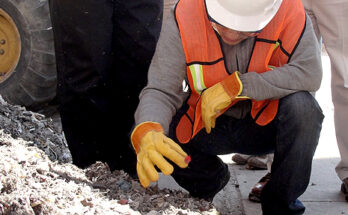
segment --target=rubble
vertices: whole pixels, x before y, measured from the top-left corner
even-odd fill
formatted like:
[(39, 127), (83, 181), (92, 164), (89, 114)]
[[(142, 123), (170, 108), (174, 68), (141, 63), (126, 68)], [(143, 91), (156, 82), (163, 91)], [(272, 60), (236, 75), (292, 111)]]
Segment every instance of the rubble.
[(26, 110), (26, 108), (21, 106), (8, 104), (0, 95), (0, 127), (6, 134), (10, 134), (14, 139), (21, 138), (27, 141), (30, 146), (35, 146), (44, 151), (49, 157), (53, 161), (58, 161), (62, 163), (70, 163), (72, 160), (71, 155), (69, 150), (63, 133), (58, 125), (50, 118), (45, 118), (45, 116), (41, 114)]
[(106, 163), (97, 162), (86, 169), (80, 169), (71, 163), (71, 157), (63, 133), (53, 121), (41, 114), (28, 111), (22, 107), (9, 105), (0, 96), (0, 215), (18, 214), (31, 215), (50, 215), (115, 214), (145, 214), (149, 215), (170, 214), (219, 214), (212, 203), (190, 197), (188, 193), (180, 191), (165, 189), (160, 189), (156, 186), (144, 189), (137, 180), (134, 180), (123, 171), (117, 171), (111, 172)]

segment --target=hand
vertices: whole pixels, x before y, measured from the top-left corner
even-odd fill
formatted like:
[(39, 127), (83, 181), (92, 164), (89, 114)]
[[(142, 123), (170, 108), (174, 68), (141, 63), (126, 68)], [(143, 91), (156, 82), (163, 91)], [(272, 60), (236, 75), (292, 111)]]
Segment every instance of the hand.
[(201, 107), (202, 117), (203, 123), (205, 127), (207, 133), (211, 133), (211, 128), (215, 128), (215, 125), (216, 119), (220, 112), (231, 104), (232, 100), (229, 96), (224, 90), (221, 84), (219, 83), (218, 83), (209, 88), (205, 91), (203, 92), (202, 97)]
[(240, 95), (242, 91), (243, 87), (238, 75), (238, 72), (235, 72), (222, 81), (216, 84), (204, 91), (201, 98), (202, 100), (201, 105), (202, 119), (207, 133), (211, 133), (211, 128), (215, 128), (216, 118), (221, 114), (223, 110), (230, 106), (232, 102), (237, 98), (249, 98), (247, 97), (241, 97)]
[(181, 148), (181, 147), (172, 140), (164, 135), (161, 126), (157, 123), (149, 122), (145, 122), (145, 123), (138, 125), (134, 130), (131, 137), (133, 146), (136, 150), (137, 154), (137, 171), (140, 182), (144, 188), (149, 186), (151, 181), (153, 182), (157, 181), (159, 177), (157, 172), (154, 166), (156, 165), (165, 175), (169, 175), (173, 172), (174, 168), (169, 162), (165, 160), (163, 156), (169, 159), (182, 168), (187, 168), (190, 158)]

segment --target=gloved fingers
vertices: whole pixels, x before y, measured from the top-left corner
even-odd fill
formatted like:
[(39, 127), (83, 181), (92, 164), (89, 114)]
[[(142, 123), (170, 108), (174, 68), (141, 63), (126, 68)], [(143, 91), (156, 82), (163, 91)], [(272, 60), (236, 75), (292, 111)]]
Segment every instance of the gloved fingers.
[(214, 121), (216, 113), (215, 112), (214, 107), (208, 107), (205, 114), (203, 115), (202, 116), (203, 122), (207, 133), (209, 134), (211, 131), (212, 125), (212, 121)]
[(207, 103), (204, 99), (204, 95), (202, 96), (201, 111), (203, 124), (206, 129), (207, 133), (208, 132), (206, 115), (207, 115), (207, 107), (208, 107)]
[[(165, 139), (167, 139), (167, 137), (162, 133), (158, 132), (153, 135), (153, 141), (157, 151), (162, 155), (165, 156), (177, 164), (178, 161), (181, 166), (182, 164), (176, 157), (178, 155), (180, 156), (180, 154), (172, 149), (171, 148), (168, 144), (165, 144)], [(173, 173), (172, 172), (172, 169), (171, 171), (169, 174)], [(169, 164), (168, 162), (164, 160), (165, 162)], [(160, 157), (163, 159), (164, 159), (162, 156)], [(169, 166), (172, 168), (173, 168), (171, 165)], [(173, 159), (174, 157), (176, 158), (174, 159)], [(175, 156), (173, 155), (177, 155)]]
[(216, 120), (216, 114), (214, 115), (210, 118), (211, 128), (215, 128)]
[(211, 128), (215, 128), (216, 123), (216, 119), (220, 114), (223, 109), (227, 108), (230, 104), (231, 103), (229, 98), (225, 98), (223, 99), (219, 97), (221, 96), (214, 97), (216, 98), (212, 100), (212, 104), (208, 110), (208, 114), (206, 114), (206, 118), (209, 118), (206, 120), (209, 129), (208, 131), (206, 126), (207, 133), (209, 133), (211, 132)]
[[(202, 117), (203, 123), (208, 134), (211, 133), (211, 129), (213, 126), (214, 121), (216, 114), (216, 105), (219, 101), (216, 98), (217, 96), (214, 90), (215, 90), (215, 86), (211, 87), (208, 92), (207, 90), (205, 93), (211, 93), (204, 96), (207, 98), (203, 106), (203, 101), (202, 104)], [(208, 100), (208, 95), (210, 95), (209, 99)], [(216, 96), (211, 96), (214, 95)], [(204, 108), (204, 112), (203, 110)]]
[(150, 184), (150, 180), (147, 175), (142, 165), (138, 162), (137, 163), (137, 172), (141, 185), (145, 188), (149, 186)]
[(176, 164), (180, 167), (182, 168), (186, 168), (188, 165), (188, 164), (185, 159), (188, 156), (183, 156), (178, 153), (175, 151), (171, 149), (169, 149), (173, 152), (168, 152), (165, 156)]
[(208, 102), (207, 93), (207, 92), (209, 89), (207, 91), (203, 92), (202, 96), (201, 97), (202, 100), (201, 105), (201, 111), (203, 123), (203, 125), (207, 124), (204, 122), (206, 121), (205, 117), (207, 113)]
[(219, 100), (217, 100), (215, 104), (217, 105), (213, 107), (212, 115), (211, 113), (210, 120), (211, 128), (215, 128), (216, 122), (217, 117), (220, 115), (221, 111), (222, 110), (226, 108), (227, 106), (228, 108), (229, 102), (226, 102), (218, 103)]
[(203, 120), (203, 122), (205, 127), (206, 133), (210, 134), (211, 132), (211, 127), (210, 120), (207, 119)]
[(157, 172), (154, 166), (154, 165), (148, 156), (143, 156), (142, 160), (140, 162), (145, 171), (147, 176), (148, 176), (150, 180), (154, 182), (158, 180), (159, 177)]
[(187, 156), (188, 155), (184, 156), (176, 151), (177, 150), (173, 150), (169, 145), (163, 142), (161, 143), (160, 143), (156, 146), (160, 153), (164, 155), (164, 156), (172, 161), (180, 167), (182, 168), (186, 168), (188, 165), (187, 161), (186, 163), (185, 160), (185, 159)]
[(164, 139), (164, 143), (168, 144), (170, 148), (171, 148), (177, 152), (181, 155), (185, 157), (187, 156), (187, 153), (175, 142), (170, 138), (169, 138), (165, 136)]
[(204, 108), (203, 107), (202, 105), (202, 117), (203, 124), (207, 133), (210, 133), (210, 126), (209, 121), (206, 116), (207, 116), (207, 115), (206, 111), (203, 111), (203, 109), (206, 109)]
[[(217, 114), (222, 110), (226, 108), (231, 104), (232, 100), (228, 97), (227, 98), (223, 98), (219, 101), (221, 101), (221, 102), (217, 104), (215, 108), (217, 113)], [(223, 97), (223, 95), (221, 96)]]
[(173, 170), (174, 170), (173, 166), (168, 163), (159, 152), (155, 151), (151, 151), (150, 153), (149, 151), (149, 156), (151, 160), (161, 171), (164, 175), (168, 175), (172, 174)]

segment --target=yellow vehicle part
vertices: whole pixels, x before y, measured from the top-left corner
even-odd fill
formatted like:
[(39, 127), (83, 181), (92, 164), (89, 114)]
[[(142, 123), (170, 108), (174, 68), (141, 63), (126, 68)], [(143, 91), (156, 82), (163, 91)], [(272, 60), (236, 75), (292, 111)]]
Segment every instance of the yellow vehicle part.
[(21, 41), (19, 32), (17, 27), (15, 23), (9, 15), (5, 11), (0, 8), (0, 83), (7, 79), (15, 69), (18, 63), (20, 57), (21, 51)]

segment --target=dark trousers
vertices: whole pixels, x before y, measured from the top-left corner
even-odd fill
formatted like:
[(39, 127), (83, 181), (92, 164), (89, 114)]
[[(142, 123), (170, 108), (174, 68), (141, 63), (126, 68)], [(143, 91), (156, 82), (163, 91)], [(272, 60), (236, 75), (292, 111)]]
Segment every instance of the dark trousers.
[[(192, 160), (187, 169), (175, 168), (173, 175), (174, 179), (194, 196), (204, 198), (211, 198), (227, 183), (226, 179), (228, 172), (227, 166), (215, 155), (227, 154), (236, 152), (246, 154), (258, 155), (267, 153), (274, 152), (274, 160), (272, 166), (272, 175), (270, 180), (264, 188), (261, 195), (262, 210), (264, 215), (286, 215), (303, 214), (305, 208), (297, 198), (304, 193), (308, 185), (310, 179), (312, 159), (320, 136), (321, 126), (324, 117), (318, 104), (314, 98), (308, 92), (298, 92), (285, 97), (280, 100), (278, 112), (274, 120), (269, 124), (265, 126), (260, 126), (255, 123), (253, 119), (249, 116), (243, 119), (234, 119), (230, 117), (222, 115), (217, 119), (216, 126), (209, 135), (204, 130), (200, 131), (188, 144), (180, 145), (192, 156)], [(170, 135), (173, 138), (172, 131)]]
[(107, 162), (112, 169), (121, 169), (135, 173), (136, 157), (129, 140), (129, 132), (134, 122), (134, 114), (138, 101), (138, 95), (147, 82), (147, 72), (154, 52), (161, 28), (162, 21), (163, 1), (157, 0), (124, 1), (108, 0), (50, 0), (50, 8), (54, 34), (58, 77), (57, 96), (60, 103), (60, 112), (64, 132), (75, 164), (80, 167), (85, 167), (98, 160)]

